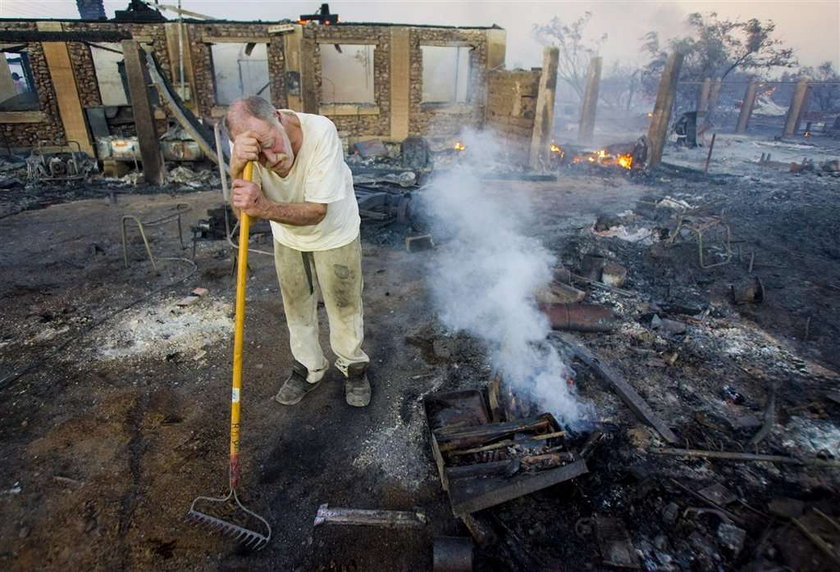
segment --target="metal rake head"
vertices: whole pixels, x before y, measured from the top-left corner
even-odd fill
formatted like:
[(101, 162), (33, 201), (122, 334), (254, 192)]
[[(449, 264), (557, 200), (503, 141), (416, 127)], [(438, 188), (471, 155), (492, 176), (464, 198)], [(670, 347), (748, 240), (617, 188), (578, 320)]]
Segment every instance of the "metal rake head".
[[(259, 550), (267, 545), (271, 537), (271, 528), (267, 521), (255, 513), (244, 507), (239, 500), (234, 491), (226, 497), (222, 498), (198, 497), (194, 500), (186, 517), (188, 521), (208, 529), (214, 532), (218, 532), (235, 540), (250, 549)], [(196, 503), (200, 501), (207, 501), (218, 507), (223, 508), (230, 518), (244, 513), (245, 519), (257, 524), (262, 531), (221, 518), (196, 509)]]

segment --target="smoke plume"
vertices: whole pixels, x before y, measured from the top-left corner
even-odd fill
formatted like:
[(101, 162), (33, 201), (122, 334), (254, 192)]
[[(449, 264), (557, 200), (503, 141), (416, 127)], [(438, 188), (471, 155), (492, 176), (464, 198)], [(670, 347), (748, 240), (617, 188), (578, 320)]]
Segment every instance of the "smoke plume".
[(423, 206), (441, 246), (436, 253), (429, 275), (432, 296), (441, 320), (448, 329), (465, 331), (486, 342), (492, 363), (517, 396), (526, 394), (544, 410), (552, 413), (563, 426), (573, 427), (590, 413), (591, 408), (579, 402), (572, 387), (567, 384), (571, 371), (554, 348), (545, 341), (550, 328), (547, 318), (539, 311), (533, 298), (533, 292), (551, 281), (555, 257), (536, 239), (525, 234), (529, 211), (526, 197), (521, 195), (492, 196), (484, 187), (480, 176), (492, 163), (504, 164), (504, 146), (487, 135), (474, 133), (463, 136), (467, 148), (459, 157), (457, 166), (441, 171), (423, 192)]

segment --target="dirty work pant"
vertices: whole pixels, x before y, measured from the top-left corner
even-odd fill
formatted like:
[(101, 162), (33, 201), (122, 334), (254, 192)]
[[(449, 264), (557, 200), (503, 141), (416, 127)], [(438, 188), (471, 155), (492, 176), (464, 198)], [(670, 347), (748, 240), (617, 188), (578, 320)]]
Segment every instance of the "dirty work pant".
[(329, 364), (324, 355), (319, 340), (319, 329), (317, 308), (318, 294), (322, 295), (329, 322), (331, 348), (337, 357), (335, 365), (345, 376), (349, 365), (357, 363), (369, 363), (369, 357), (360, 349), (364, 339), (363, 320), (361, 254), (360, 240), (358, 236), (353, 242), (339, 248), (322, 251), (302, 252), (285, 246), (274, 240), (275, 261), (290, 338), (291, 351), (295, 359), (308, 369), (311, 378), (326, 369)]

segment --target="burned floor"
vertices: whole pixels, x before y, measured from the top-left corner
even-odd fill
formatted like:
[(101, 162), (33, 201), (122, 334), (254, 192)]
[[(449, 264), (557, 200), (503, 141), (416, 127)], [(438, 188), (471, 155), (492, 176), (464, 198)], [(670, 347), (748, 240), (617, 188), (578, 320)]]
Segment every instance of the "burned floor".
[[(234, 251), (228, 242), (208, 235), (208, 221), (223, 203), (213, 180), (139, 189), (110, 179), (83, 186), (54, 185), (45, 194), (19, 185), (2, 193), (2, 402), (0, 560), (5, 569), (184, 569), (404, 570), (467, 569), (467, 554), (475, 570), (573, 570), (623, 567), (656, 570), (834, 570), (840, 562), (838, 492), (840, 464), (840, 396), (837, 390), (840, 271), (836, 227), (840, 182), (834, 172), (816, 167), (791, 173), (788, 162), (811, 156), (817, 166), (838, 156), (836, 141), (802, 144), (743, 136), (719, 137), (715, 158), (704, 175), (705, 149), (669, 149), (663, 166), (650, 172), (610, 166), (563, 167), (542, 181), (487, 179), (481, 183), (488, 198), (531, 210), (527, 232), (556, 256), (555, 284), (537, 296), (557, 331), (545, 338), (574, 369), (568, 380), (595, 414), (575, 431), (564, 431), (542, 408), (511, 393), (497, 376), (483, 340), (444, 327), (430, 294), (429, 270), (452, 237), (443, 232), (406, 250), (406, 240), (431, 231), (425, 224), (396, 220), (407, 206), (391, 205), (363, 226), (367, 352), (372, 356), (373, 403), (362, 411), (345, 406), (338, 374), (296, 407), (283, 407), (272, 400), (291, 363), (283, 314), (267, 236), (253, 234), (248, 285), (242, 436), (242, 499), (271, 523), (274, 537), (265, 549), (251, 552), (183, 521), (193, 497), (226, 491)], [(134, 219), (126, 219), (126, 258), (121, 237), (125, 215), (144, 221), (153, 267)], [(410, 190), (418, 204), (424, 188)], [(758, 160), (771, 150), (777, 161)]]

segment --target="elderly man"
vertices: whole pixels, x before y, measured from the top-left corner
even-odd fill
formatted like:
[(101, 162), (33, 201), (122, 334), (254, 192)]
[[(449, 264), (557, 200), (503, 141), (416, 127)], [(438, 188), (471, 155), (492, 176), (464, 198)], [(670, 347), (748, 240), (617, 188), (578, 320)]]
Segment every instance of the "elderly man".
[[(234, 143), (231, 161), (232, 201), (235, 212), (269, 220), (274, 238), (275, 263), (289, 331), (291, 350), (295, 360), (290, 373), (275, 398), (281, 404), (294, 405), (319, 385), (329, 366), (320, 345), (317, 306), (319, 291), (323, 298), (329, 323), (331, 348), (337, 357), (335, 364), (345, 377), (345, 399), (350, 406), (364, 407), (370, 403), (371, 389), (367, 374), (369, 358), (362, 349), (363, 325), (361, 251), (359, 235), (360, 219), (350, 170), (344, 161), (343, 149), (334, 124), (327, 117), (276, 109), (261, 97), (249, 97), (233, 102), (225, 118), (225, 124)], [(255, 161), (254, 182), (242, 180), (244, 168), (248, 161)]]

